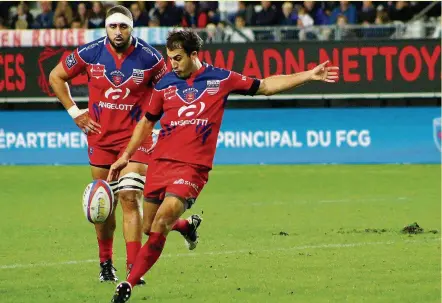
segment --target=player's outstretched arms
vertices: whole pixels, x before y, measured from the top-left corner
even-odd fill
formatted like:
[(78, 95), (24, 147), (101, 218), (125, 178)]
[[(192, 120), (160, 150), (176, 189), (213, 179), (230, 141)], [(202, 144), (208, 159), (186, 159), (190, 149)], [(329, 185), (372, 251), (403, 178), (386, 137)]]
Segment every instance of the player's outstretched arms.
[(144, 116), (137, 124), (135, 128), (130, 141), (128, 145), (120, 158), (116, 162), (112, 164), (108, 176), (107, 181), (109, 182), (117, 179), (121, 170), (126, 167), (131, 157), (135, 152), (141, 145), (145, 140), (147, 136), (151, 134), (154, 126), (155, 122), (150, 121)]
[(339, 67), (334, 66), (326, 67), (329, 61), (323, 63), (310, 70), (290, 75), (281, 75), (273, 76), (263, 79), (256, 94), (270, 96), (296, 87), (304, 84), (311, 81), (321, 81), (331, 83), (335, 83), (338, 79)]
[(56, 95), (76, 124), (82, 131), (86, 133), (90, 131), (93, 133), (100, 133), (101, 126), (90, 118), (89, 114), (87, 109), (81, 110), (77, 107), (70, 94), (68, 83), (69, 77), (63, 67), (61, 61), (51, 72), (49, 78), (50, 84), (54, 91)]

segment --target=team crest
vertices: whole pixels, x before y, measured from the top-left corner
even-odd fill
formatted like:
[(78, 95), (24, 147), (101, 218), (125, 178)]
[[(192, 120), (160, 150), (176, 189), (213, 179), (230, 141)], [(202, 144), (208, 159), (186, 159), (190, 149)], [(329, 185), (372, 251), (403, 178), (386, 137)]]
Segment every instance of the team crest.
[(74, 53), (71, 53), (70, 55), (66, 57), (66, 62), (65, 60), (66, 65), (68, 68), (69, 69), (70, 69), (75, 65), (77, 64), (77, 61), (75, 57)]
[(207, 83), (207, 91), (209, 95), (216, 95), (214, 94), (218, 93), (220, 85), (220, 80), (208, 80)]
[(185, 99), (185, 102), (189, 103), (193, 103), (191, 102), (195, 101), (198, 90), (194, 88), (190, 87), (192, 88), (188, 88), (183, 91)]
[(93, 64), (91, 67), (90, 71), (91, 73), (91, 77), (100, 78), (100, 77), (104, 77), (105, 70), (105, 66), (101, 64)]
[(133, 73), (132, 75), (133, 81), (137, 84), (141, 84), (143, 82), (144, 78), (144, 71), (139, 69), (133, 69)]
[(121, 71), (117, 70), (110, 73), (111, 75), (112, 81), (116, 86), (120, 85), (123, 81), (124, 75)]
[(441, 151), (442, 144), (441, 142), (442, 136), (441, 123), (441, 119), (440, 117), (438, 118), (433, 119), (433, 137), (437, 148)]

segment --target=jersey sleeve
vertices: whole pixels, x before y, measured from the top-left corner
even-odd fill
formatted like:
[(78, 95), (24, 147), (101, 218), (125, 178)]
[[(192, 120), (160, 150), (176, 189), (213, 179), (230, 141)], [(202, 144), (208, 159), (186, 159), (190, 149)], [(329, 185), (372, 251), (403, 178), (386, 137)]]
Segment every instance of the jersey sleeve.
[(157, 63), (153, 69), (152, 81), (155, 86), (167, 72), (167, 67), (163, 57), (161, 57), (159, 62)]
[(70, 78), (72, 78), (76, 76), (85, 71), (87, 64), (80, 56), (78, 52), (78, 48), (77, 48), (63, 60), (62, 59), (62, 64), (64, 69)]
[(227, 87), (229, 87), (230, 93), (245, 95), (249, 95), (251, 96), (255, 95), (259, 88), (260, 84), (261, 83), (259, 79), (251, 78), (240, 74), (233, 71), (232, 70), (229, 76), (228, 83)]
[(151, 95), (151, 98), (147, 106), (145, 116), (148, 120), (154, 122), (158, 121), (161, 117), (163, 113), (163, 91), (159, 91), (154, 88)]

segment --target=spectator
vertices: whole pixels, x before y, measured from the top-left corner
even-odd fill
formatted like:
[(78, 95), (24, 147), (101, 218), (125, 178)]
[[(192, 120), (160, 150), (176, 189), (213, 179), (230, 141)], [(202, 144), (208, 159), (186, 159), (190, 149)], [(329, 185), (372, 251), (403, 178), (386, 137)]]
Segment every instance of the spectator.
[(105, 26), (105, 12), (103, 4), (99, 1), (94, 1), (92, 7), (92, 12), (90, 15), (88, 22), (88, 28), (101, 28)]
[(299, 32), (299, 39), (302, 40), (309, 40), (316, 39), (316, 35), (314, 33), (311, 28), (314, 24), (314, 21), (312, 17), (307, 13), (306, 14), (306, 10), (302, 5), (298, 10), (298, 16), (297, 23), (298, 27), (302, 28)]
[(24, 3), (20, 3), (17, 7), (17, 13), (12, 20), (11, 24), (11, 28), (18, 29), (27, 29), (31, 28), (34, 22), (34, 18), (33, 17), (31, 13), (30, 15), (27, 5)]
[(384, 25), (389, 23), (390, 21), (390, 19), (388, 13), (384, 11), (381, 10), (377, 12), (375, 20), (375, 24), (378, 25)]
[(219, 28), (215, 24), (211, 23), (209, 23), (206, 27), (206, 31), (207, 35), (204, 40), (205, 40), (206, 43), (221, 43), (223, 42), (224, 32), (221, 32)]
[(235, 25), (236, 31), (233, 31), (233, 32), (230, 37), (230, 42), (235, 43), (244, 43), (255, 40), (253, 31), (251, 29), (245, 28), (245, 20), (243, 16), (239, 15), (235, 17)]
[(349, 1), (340, 1), (340, 6), (335, 8), (332, 12), (330, 19), (331, 24), (337, 24), (338, 22), (338, 17), (343, 14), (346, 18), (346, 22), (349, 24), (356, 24), (357, 22), (357, 12), (355, 7), (351, 4), (349, 4)]
[(398, 21), (406, 22), (412, 19), (413, 15), (413, 13), (409, 5), (406, 1), (399, 1), (392, 3), (389, 7), (389, 15), (391, 19), (391, 20)]
[(330, 18), (329, 16), (323, 8), (316, 5), (314, 1), (304, 1), (304, 7), (306, 11), (314, 20), (314, 24), (317, 25), (329, 25), (330, 23)]
[(180, 8), (174, 6), (173, 4), (166, 1), (156, 1), (155, 7), (150, 10), (149, 15), (150, 20), (155, 16), (159, 21), (161, 26), (173, 27), (174, 26), (181, 25), (182, 19), (182, 12)]
[(270, 26), (277, 25), (278, 22), (277, 17), (277, 13), (276, 9), (272, 5), (271, 1), (261, 1), (261, 5), (262, 9), (261, 11), (257, 13), (256, 20), (256, 24), (260, 26)]
[(208, 22), (208, 17), (206, 13), (204, 12), (200, 12), (196, 6), (196, 2), (192, 1), (186, 1), (185, 3), (182, 24), (183, 27), (201, 28), (205, 28)]
[(160, 21), (157, 17), (153, 17), (149, 19), (148, 24), (149, 27), (159, 27), (160, 25)]
[(142, 11), (139, 5), (139, 3), (135, 2), (136, 3), (132, 3), (130, 7), (130, 10), (133, 16), (134, 26), (135, 27), (140, 27), (144, 26), (144, 27), (148, 25), (149, 19), (147, 15)]
[(373, 5), (372, 1), (363, 1), (362, 7), (360, 12), (359, 13), (359, 22), (365, 24), (372, 24), (375, 22), (376, 16), (376, 10)]
[(235, 13), (235, 18), (237, 15), (241, 15), (245, 18), (246, 22), (246, 25), (251, 26), (255, 24), (256, 22), (256, 14), (253, 5), (248, 5), (246, 1), (239, 1), (238, 6), (238, 10), (236, 14)]
[(339, 15), (337, 19), (336, 26), (337, 24), (337, 32), (335, 32), (335, 37), (333, 37), (337, 40), (351, 40), (355, 38), (356, 36), (354, 32), (350, 29), (348, 27), (348, 21), (346, 16), (344, 15)]
[(71, 28), (74, 29), (80, 29), (84, 28), (84, 24), (80, 18), (79, 17), (75, 17), (72, 22), (71, 24)]
[(50, 1), (41, 1), (40, 3), (39, 1), (40, 7), (42, 12), (36, 17), (33, 27), (39, 29), (46, 29), (53, 28), (54, 12), (53, 14), (51, 5), (52, 6)]
[(208, 23), (210, 23), (217, 24), (220, 20), (220, 16), (218, 6), (219, 8), (219, 4), (218, 1), (200, 1), (199, 4), (199, 10), (200, 12), (204, 12), (207, 14), (208, 18)]
[(282, 17), (280, 21), (280, 25), (282, 25), (291, 26), (289, 25), (296, 26), (297, 24), (297, 17), (293, 10), (293, 4), (290, 2), (285, 2), (282, 6)]
[(221, 41), (230, 41), (231, 30), (229, 34), (229, 30), (227, 29), (225, 21), (220, 21), (217, 25), (217, 32), (219, 33), (219, 37)]
[(363, 24), (367, 25), (367, 28), (357, 30), (358, 36), (360, 38), (366, 38), (370, 39), (375, 38), (388, 37), (392, 35), (394, 33), (395, 29), (396, 28), (388, 26), (384, 27), (380, 27), (379, 26), (389, 24), (389, 18), (387, 12), (386, 12), (382, 10), (378, 10), (376, 14), (375, 20), (374, 22), (378, 27), (369, 27), (368, 21)]
[(88, 24), (88, 11), (85, 3), (81, 2), (82, 3), (79, 3), (77, 7), (77, 11), (74, 19), (76, 19), (76, 22), (80, 22), (81, 29), (82, 28), (87, 28)]
[(4, 17), (0, 17), (0, 30), (6, 30), (8, 29), (5, 24), (5, 22), (3, 18)]
[(54, 25), (55, 29), (64, 29), (68, 27), (68, 25), (66, 17), (62, 14), (61, 14), (56, 17), (55, 18)]
[(70, 6), (67, 1), (58, 1), (57, 4), (54, 15), (54, 25), (56, 22), (56, 18), (58, 18), (58, 16), (62, 15), (65, 17), (66, 25), (70, 24), (72, 22), (73, 16), (72, 8)]

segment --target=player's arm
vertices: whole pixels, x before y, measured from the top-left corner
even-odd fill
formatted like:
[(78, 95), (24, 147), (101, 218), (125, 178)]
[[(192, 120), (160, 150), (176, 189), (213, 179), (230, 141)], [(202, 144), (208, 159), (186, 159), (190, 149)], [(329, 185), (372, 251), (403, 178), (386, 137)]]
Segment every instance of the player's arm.
[(310, 70), (289, 75), (282, 75), (272, 76), (261, 80), (258, 90), (256, 92), (257, 95), (264, 95), (268, 96), (276, 94), (299, 86), (311, 81), (321, 81), (325, 82), (332, 83), (336, 82), (339, 77), (338, 75), (339, 67), (334, 66), (330, 67), (326, 67), (329, 61), (323, 63)]
[(149, 134), (150, 135), (152, 133), (155, 123), (156, 122), (148, 120), (145, 115), (137, 124), (132, 135), (131, 139), (122, 156), (129, 160), (132, 156), (145, 140)]
[(86, 132), (90, 131), (94, 133), (100, 133), (100, 125), (91, 119), (89, 115), (88, 110), (80, 110), (76, 105), (70, 93), (70, 90), (67, 82), (76, 76), (84, 70), (83, 66), (71, 66), (71, 71), (65, 62), (60, 62), (51, 72), (49, 77), (49, 81), (52, 88), (55, 94), (69, 114), (75, 122), (79, 128)]
[(156, 122), (161, 118), (162, 114), (162, 110), (163, 102), (161, 93), (154, 89), (145, 115), (137, 124), (135, 128), (129, 143), (122, 155), (116, 162), (112, 164), (107, 179), (109, 182), (118, 178), (120, 172), (123, 168), (127, 166), (131, 157), (151, 133)]

